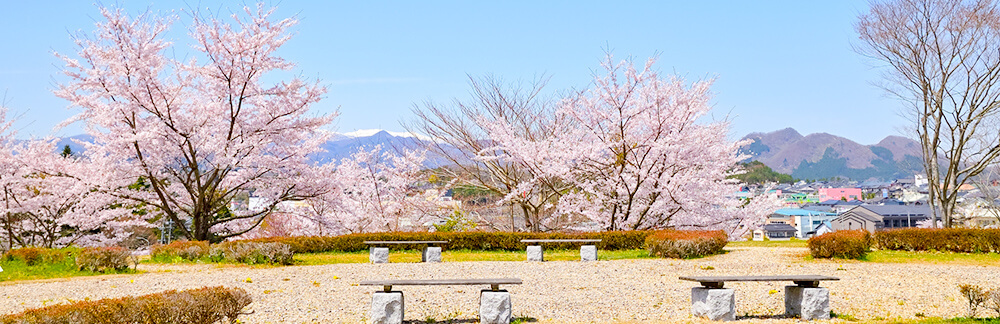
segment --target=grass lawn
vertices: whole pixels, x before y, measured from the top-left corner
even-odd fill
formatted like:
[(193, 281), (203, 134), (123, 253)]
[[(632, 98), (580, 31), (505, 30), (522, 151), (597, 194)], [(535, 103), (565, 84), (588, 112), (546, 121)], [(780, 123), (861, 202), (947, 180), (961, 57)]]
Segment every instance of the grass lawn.
[(879, 323), (904, 323), (927, 324), (1000, 324), (1000, 318), (995, 317), (993, 318), (977, 318), (973, 319), (962, 317), (958, 318), (945, 319), (939, 318), (929, 318), (916, 320), (898, 321), (890, 321), (876, 322)]
[[(486, 251), (450, 250), (442, 252), (442, 260), (446, 262), (479, 261), (526, 261), (526, 251)], [(368, 263), (369, 252), (335, 252), (300, 254), (294, 256), (297, 265), (311, 265), (349, 263)], [(605, 260), (650, 258), (647, 250), (632, 250), (610, 251), (598, 250), (598, 260)], [(559, 250), (545, 249), (544, 254), (545, 261), (580, 261), (580, 253), (579, 249), (567, 250)], [(396, 263), (416, 263), (421, 261), (421, 251), (413, 250), (390, 250), (389, 262)]]
[[(87, 271), (79, 271), (72, 257), (68, 257), (61, 261), (53, 263), (42, 263), (30, 266), (22, 261), (14, 261), (0, 260), (0, 266), (3, 270), (0, 274), (0, 282), (23, 280), (28, 280), (60, 278), (101, 275), (106, 273)], [(134, 269), (121, 272), (108, 272), (111, 273), (136, 273)]]
[(885, 263), (922, 263), (945, 264), (982, 265), (1000, 265), (1000, 254), (994, 253), (965, 253), (945, 252), (913, 251), (876, 250), (866, 255), (863, 261)]

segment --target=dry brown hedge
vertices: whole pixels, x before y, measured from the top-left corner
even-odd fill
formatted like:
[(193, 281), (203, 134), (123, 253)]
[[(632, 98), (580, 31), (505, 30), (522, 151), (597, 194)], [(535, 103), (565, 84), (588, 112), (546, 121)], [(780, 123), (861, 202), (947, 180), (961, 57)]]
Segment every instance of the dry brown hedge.
[(208, 241), (176, 241), (165, 245), (157, 244), (152, 246), (150, 252), (151, 258), (155, 260), (169, 260), (177, 257), (182, 259), (191, 261), (199, 259), (208, 255), (210, 248)]
[(109, 247), (99, 247), (85, 248), (78, 253), (75, 260), (79, 270), (84, 270), (98, 272), (105, 272), (109, 270), (117, 271), (128, 270), (129, 266), (137, 264), (138, 260), (132, 255), (130, 250), (120, 247), (113, 246)]
[(140, 296), (77, 302), (28, 310), (21, 313), (0, 317), (1, 324), (95, 324), (131, 323), (154, 324), (208, 324), (222, 322), (235, 323), (239, 315), (243, 314), (243, 309), (253, 301), (243, 288), (206, 287), (198, 289), (179, 291), (173, 290), (161, 293)]
[[(623, 250), (642, 249), (647, 235), (652, 231), (611, 231), (607, 232), (579, 233), (536, 233), (514, 232), (400, 232), (351, 234), (339, 236), (318, 236), (276, 237), (253, 240), (260, 242), (276, 242), (288, 244), (294, 253), (347, 252), (359, 252), (369, 250), (363, 241), (393, 240), (398, 241), (423, 241), (446, 240), (450, 242), (444, 248), (450, 250), (488, 250), (518, 251), (526, 249), (526, 244), (519, 241), (523, 239), (602, 239), (596, 246), (602, 250)], [(579, 249), (578, 244), (566, 243), (546, 245), (546, 248)], [(404, 245), (397, 248), (418, 250), (423, 247), (420, 245)]]
[(670, 258), (691, 258), (707, 256), (721, 253), (728, 242), (728, 235), (723, 231), (689, 231), (663, 230), (651, 233), (645, 240), (645, 245), (651, 256), (665, 257)]
[(4, 253), (4, 259), (8, 261), (21, 261), (30, 266), (46, 263), (53, 263), (62, 261), (67, 257), (67, 253), (54, 249), (35, 247), (24, 247), (10, 250)]
[(870, 252), (872, 243), (872, 236), (867, 230), (841, 230), (813, 237), (808, 240), (808, 247), (813, 258), (832, 258), (861, 259)]
[(935, 229), (908, 228), (879, 231), (874, 236), (876, 246), (881, 249), (892, 250), (919, 251), (928, 251), (933, 250), (966, 253), (986, 253), (995, 252), (1000, 253), (1000, 229), (969, 229), (965, 228)]

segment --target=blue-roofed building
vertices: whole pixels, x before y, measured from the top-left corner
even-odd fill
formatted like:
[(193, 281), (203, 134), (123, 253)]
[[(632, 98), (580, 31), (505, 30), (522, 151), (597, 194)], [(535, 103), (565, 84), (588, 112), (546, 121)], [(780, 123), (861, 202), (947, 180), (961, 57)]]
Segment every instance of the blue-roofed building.
[(810, 232), (814, 232), (819, 225), (825, 222), (828, 223), (837, 217), (836, 213), (805, 209), (791, 208), (783, 208), (775, 211), (768, 219), (768, 224), (784, 223), (790, 225), (796, 229), (795, 236), (799, 238), (808, 238)]

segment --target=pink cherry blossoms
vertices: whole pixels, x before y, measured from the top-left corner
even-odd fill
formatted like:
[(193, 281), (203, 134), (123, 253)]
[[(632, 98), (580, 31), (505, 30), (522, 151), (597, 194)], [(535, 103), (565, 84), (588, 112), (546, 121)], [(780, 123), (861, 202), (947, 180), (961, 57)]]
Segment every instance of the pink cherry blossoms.
[(501, 120), (490, 121), (489, 137), (497, 145), (488, 152), (503, 151), (506, 155), (487, 157), (510, 159), (531, 166), (535, 177), (532, 181), (523, 183), (507, 199), (532, 191), (532, 187), (555, 178), (573, 185), (573, 189), (564, 191), (555, 204), (560, 214), (581, 215), (607, 230), (673, 228), (723, 228), (732, 233), (759, 224), (767, 214), (754, 208), (761, 205), (766, 209), (775, 204), (776, 199), (766, 197), (747, 203), (734, 197), (740, 188), (736, 182), (725, 178), (733, 173), (740, 158), (736, 150), (744, 143), (727, 141), (728, 122), (699, 122), (710, 110), (710, 81), (695, 82), (689, 86), (682, 80), (675, 78), (662, 79), (652, 67), (654, 60), (649, 60), (641, 71), (628, 61), (614, 63), (610, 55), (602, 65), (606, 74), (595, 77), (593, 87), (561, 101), (550, 126), (555, 136), (539, 140), (521, 136)]
[[(289, 38), (287, 29), (296, 23), (293, 19), (271, 21), (269, 10), (259, 7), (232, 15), (230, 23), (194, 16), (190, 32), (198, 58), (185, 61), (173, 60), (170, 54), (175, 45), (162, 39), (175, 17), (159, 18), (147, 13), (132, 19), (121, 10), (101, 8), (105, 21), (99, 22), (93, 35), (77, 37), (79, 59), (63, 56), (69, 81), (60, 85), (56, 94), (83, 110), (70, 122), (83, 121), (96, 143), (87, 146), (87, 155), (105, 178), (90, 185), (127, 203), (147, 205), (176, 224), (191, 224), (180, 228), (187, 238), (195, 240), (219, 240), (246, 232), (261, 222), (280, 202), (307, 199), (332, 190), (328, 182), (311, 176), (322, 175), (308, 158), (329, 137), (319, 129), (330, 123), (335, 114), (317, 115), (308, 109), (326, 92), (325, 87), (296, 78), (267, 85), (262, 79), (271, 71), (292, 69), (293, 64), (274, 54)], [(247, 191), (266, 200), (265, 207), (258, 211), (232, 212), (226, 210), (234, 196)], [(237, 220), (251, 220), (245, 226), (237, 228), (225, 225)]]

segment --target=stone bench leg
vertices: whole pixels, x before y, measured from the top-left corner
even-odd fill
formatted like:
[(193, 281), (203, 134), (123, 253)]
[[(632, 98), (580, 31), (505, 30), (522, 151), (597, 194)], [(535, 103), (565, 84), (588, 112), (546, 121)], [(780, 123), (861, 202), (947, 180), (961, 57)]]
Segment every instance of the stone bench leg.
[(790, 285), (785, 287), (785, 311), (787, 316), (794, 317), (798, 316), (803, 320), (824, 319), (822, 320), (830, 319), (829, 292), (827, 288), (822, 288), (818, 287), (814, 288)]
[(371, 247), (370, 250), (370, 256), (369, 254), (370, 263), (388, 263), (389, 249), (386, 247)]
[(369, 323), (376, 324), (401, 324), (404, 317), (404, 303), (402, 291), (376, 291), (373, 296), (371, 308), (369, 315)]
[(425, 247), (422, 254), (422, 262), (442, 262), (441, 253), (442, 248), (440, 247)]
[(597, 261), (597, 249), (595, 245), (583, 245), (580, 250), (581, 256), (581, 261)]
[(509, 324), (511, 320), (512, 310), (510, 295), (506, 290), (496, 290), (485, 289), (481, 291), (480, 299), (479, 318), (480, 324)]
[(534, 246), (528, 246), (526, 251), (527, 255), (527, 261), (544, 261), (542, 248), (539, 244)]
[(692, 289), (692, 300), (691, 311), (693, 316), (714, 320), (731, 321), (735, 320), (735, 305), (734, 290), (721, 288), (717, 289), (711, 289), (703, 287), (696, 287)]

